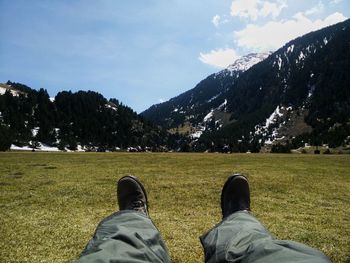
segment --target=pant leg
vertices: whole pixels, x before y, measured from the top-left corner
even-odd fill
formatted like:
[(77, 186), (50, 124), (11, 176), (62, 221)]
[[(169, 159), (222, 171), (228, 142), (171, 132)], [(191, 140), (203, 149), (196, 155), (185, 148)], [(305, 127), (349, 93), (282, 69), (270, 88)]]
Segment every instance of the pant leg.
[(205, 253), (205, 261), (209, 263), (220, 262), (252, 262), (256, 263), (265, 262), (312, 262), (316, 263), (330, 262), (328, 258), (322, 253), (303, 244), (291, 241), (284, 241), (274, 239), (266, 228), (253, 216), (249, 212), (240, 211), (229, 216), (207, 233), (200, 237)]
[(170, 260), (167, 249), (163, 240), (162, 239), (158, 230), (153, 223), (150, 218), (138, 212), (128, 210), (124, 210), (113, 214), (101, 221), (98, 226), (92, 239), (90, 240), (85, 248), (76, 262), (126, 262), (130, 263), (143, 262), (170, 262)]

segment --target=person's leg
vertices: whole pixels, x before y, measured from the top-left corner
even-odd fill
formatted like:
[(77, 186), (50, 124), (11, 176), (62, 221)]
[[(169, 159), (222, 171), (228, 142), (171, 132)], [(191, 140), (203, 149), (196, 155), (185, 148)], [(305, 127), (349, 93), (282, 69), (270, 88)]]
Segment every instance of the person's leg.
[(240, 175), (235, 175), (228, 178), (223, 188), (221, 198), (221, 204), (223, 219), (224, 220), (200, 238), (204, 249), (206, 262), (304, 262), (330, 262), (328, 258), (318, 251), (302, 244), (296, 242), (288, 241), (275, 240), (268, 231), (250, 212), (250, 196), (249, 185), (247, 179)]
[(248, 249), (253, 241), (271, 239), (271, 236), (265, 228), (251, 215), (246, 211), (242, 211), (231, 214), (220, 223), (200, 238), (205, 252), (205, 262), (234, 262), (242, 260), (243, 258), (247, 256)]
[(93, 237), (89, 242), (76, 262), (170, 262), (170, 260), (166, 246), (161, 237), (159, 232), (148, 215), (148, 208), (146, 192), (141, 183), (134, 177), (130, 176), (126, 176), (119, 180), (117, 192), (120, 211), (109, 216), (100, 222)]

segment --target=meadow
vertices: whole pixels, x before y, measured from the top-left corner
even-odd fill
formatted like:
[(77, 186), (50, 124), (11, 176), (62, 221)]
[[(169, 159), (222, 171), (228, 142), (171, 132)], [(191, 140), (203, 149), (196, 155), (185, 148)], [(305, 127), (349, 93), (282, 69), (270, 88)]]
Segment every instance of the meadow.
[(160, 231), (169, 249), (173, 262), (203, 262), (204, 258), (199, 236), (217, 224), (221, 219), (220, 200), (221, 189), (227, 177), (233, 172), (241, 172), (249, 178), (252, 196), (252, 212), (270, 231), (277, 238), (298, 241), (319, 249), (331, 258), (333, 262), (350, 262), (350, 155), (256, 154), (206, 154), (172, 153), (24, 153), (0, 153), (0, 245), (1, 249), (0, 262), (71, 262), (77, 257), (93, 234), (96, 226), (101, 219), (117, 210), (115, 189), (117, 180), (123, 176), (130, 174), (138, 176), (145, 186), (148, 193), (150, 205), (150, 215)]

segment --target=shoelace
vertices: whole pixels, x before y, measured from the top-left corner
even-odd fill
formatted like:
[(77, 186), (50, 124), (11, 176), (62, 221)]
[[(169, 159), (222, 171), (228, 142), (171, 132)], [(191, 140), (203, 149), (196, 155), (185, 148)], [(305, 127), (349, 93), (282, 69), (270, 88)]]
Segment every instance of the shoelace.
[(141, 210), (145, 209), (146, 208), (144, 202), (141, 200), (134, 200), (133, 202), (132, 200), (131, 207), (132, 209)]

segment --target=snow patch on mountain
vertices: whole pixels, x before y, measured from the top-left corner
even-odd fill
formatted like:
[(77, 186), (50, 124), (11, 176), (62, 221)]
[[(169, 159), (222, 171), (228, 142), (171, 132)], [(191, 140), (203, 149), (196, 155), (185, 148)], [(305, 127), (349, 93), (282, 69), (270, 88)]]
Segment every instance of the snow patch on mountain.
[(217, 98), (221, 95), (221, 91), (220, 93), (214, 96), (208, 100), (207, 101), (208, 103), (211, 102)]
[(197, 139), (202, 135), (203, 131), (204, 130), (199, 130), (195, 132), (190, 135), (191, 138), (193, 139)]
[(0, 87), (0, 95), (6, 94), (5, 93), (7, 89), (6, 89), (2, 87)]
[(308, 92), (308, 96), (307, 97), (309, 98), (313, 95), (315, 88), (314, 84), (313, 86), (310, 87)]
[(284, 115), (281, 113), (279, 105), (278, 105), (274, 111), (269, 117), (269, 118), (266, 119), (266, 122), (264, 127), (267, 128), (276, 121), (277, 117), (280, 117)]
[(281, 57), (278, 57), (278, 67), (280, 71), (282, 65), (282, 61)]
[(108, 102), (110, 103), (105, 104), (105, 107), (111, 109), (111, 110), (116, 111), (118, 110), (117, 106), (113, 103), (112, 103)]
[[(12, 144), (10, 148), (10, 150), (17, 151), (31, 151), (48, 152), (60, 152), (61, 150), (54, 146), (49, 146), (43, 143), (39, 142), (38, 142), (35, 148), (32, 147), (27, 145), (25, 146), (19, 146)], [(78, 145), (76, 151), (72, 151), (66, 148), (65, 147), (65, 151), (70, 152), (85, 152), (86, 150), (86, 148), (85, 148), (80, 145)]]
[(39, 127), (35, 127), (30, 131), (32, 132), (32, 136), (35, 137), (36, 137), (38, 133), (40, 128)]
[(326, 46), (328, 43), (328, 41), (326, 37), (323, 39), (323, 42)]
[(247, 70), (256, 64), (267, 58), (271, 53), (270, 52), (268, 53), (252, 53), (245, 56), (237, 60), (232, 64), (227, 67), (227, 71), (228, 70), (232, 72), (241, 71), (243, 72)]
[(224, 111), (226, 107), (227, 103), (227, 99), (225, 99), (223, 103), (217, 107), (217, 110)]
[(287, 48), (287, 53), (292, 53), (294, 49), (294, 44), (293, 44)]
[[(55, 152), (59, 152), (60, 150), (56, 147), (51, 147), (44, 145), (39, 144), (41, 145), (36, 148), (35, 147), (35, 151), (40, 151)], [(21, 146), (17, 146), (13, 144), (12, 144), (10, 148), (11, 150), (18, 151), (32, 151), (33, 149), (33, 147), (25, 146), (19, 147)]]
[(0, 87), (0, 95), (4, 95), (5, 94), (7, 90), (9, 90), (13, 96), (19, 96), (19, 92), (15, 90), (3, 87)]
[(247, 70), (256, 64), (262, 61), (268, 57), (272, 52), (268, 52), (266, 53), (251, 53), (238, 59), (232, 64), (230, 65), (225, 69), (217, 73), (216, 73), (214, 77), (229, 76), (233, 77), (236, 76), (236, 78), (243, 72)]
[(254, 136), (258, 136), (263, 138), (265, 145), (269, 145), (271, 144), (276, 140), (281, 140), (285, 138), (280, 136), (279, 135), (278, 131), (286, 122), (284, 116), (286, 113), (292, 111), (292, 107), (286, 107), (278, 105), (276, 108), (266, 120), (264, 123), (256, 125), (255, 128), (254, 132)]
[(304, 59), (305, 57), (304, 53), (301, 51), (298, 58), (299, 60), (300, 61)]
[(209, 120), (213, 117), (214, 110), (213, 109), (203, 118), (203, 122), (207, 122)]

